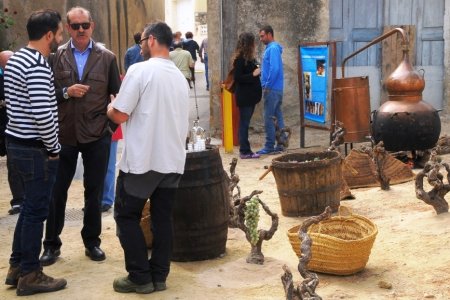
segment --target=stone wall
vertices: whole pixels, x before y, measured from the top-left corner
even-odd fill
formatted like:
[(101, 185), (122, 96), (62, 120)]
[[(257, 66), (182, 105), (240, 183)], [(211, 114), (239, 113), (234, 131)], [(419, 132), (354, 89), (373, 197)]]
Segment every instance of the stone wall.
[(235, 46), (238, 32), (237, 25), (237, 10), (236, 1), (232, 0), (224, 0), (220, 1), (212, 0), (208, 0), (207, 4), (208, 14), (208, 62), (210, 81), (210, 132), (214, 135), (221, 132), (222, 121), (221, 114), (221, 89), (220, 85), (226, 75), (228, 68), (229, 59)]
[[(218, 45), (214, 47), (210, 46), (209, 56), (212, 87), (211, 92), (211, 120), (210, 125), (212, 132), (221, 130), (220, 97), (220, 82), (225, 76), (228, 70), (231, 56), (235, 47), (238, 35), (242, 32), (248, 31), (258, 35), (260, 26), (270, 24), (274, 29), (275, 40), (284, 47), (283, 58), (285, 77), (285, 85), (283, 103), (283, 110), (287, 126), (292, 126), (299, 123), (298, 64), (297, 46), (300, 41), (326, 41), (328, 37), (329, 20), (328, 13), (328, 0), (299, 0), (295, 1), (287, 0), (224, 0), (220, 1), (208, 0), (208, 34), (211, 45)], [(258, 130), (262, 129), (262, 105), (258, 105), (257, 111), (252, 120), (252, 125)], [(258, 43), (258, 56), (261, 56), (265, 48), (263, 44)]]
[[(17, 50), (26, 44), (27, 40), (26, 25), (28, 16), (35, 10), (46, 8), (51, 8), (60, 12), (63, 18), (63, 23), (66, 24), (66, 14), (67, 10), (74, 6), (81, 6), (90, 10), (95, 23), (95, 27), (93, 35), (94, 40), (104, 43), (106, 47), (113, 51), (117, 56), (121, 70), (123, 70), (123, 59), (126, 49), (134, 44), (133, 35), (136, 31), (141, 31), (146, 23), (156, 20), (164, 20), (165, 16), (165, 11), (164, 0), (125, 0), (119, 1), (107, 0), (42, 0), (38, 1), (16, 0), (5, 0), (0, 3), (11, 11), (15, 11), (20, 12), (14, 16), (15, 21), (15, 25), (6, 31), (0, 33), (0, 48), (6, 48), (9, 42), (14, 41), (13, 50)], [(64, 41), (68, 41), (69, 37), (66, 32)]]

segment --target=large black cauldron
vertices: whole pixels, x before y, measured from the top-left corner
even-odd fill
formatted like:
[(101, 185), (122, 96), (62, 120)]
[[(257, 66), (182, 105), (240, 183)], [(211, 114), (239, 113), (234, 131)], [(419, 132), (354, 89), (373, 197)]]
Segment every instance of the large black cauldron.
[[(432, 148), (436, 145), (441, 129), (441, 124), (437, 110), (431, 111), (423, 111), (407, 112), (406, 109), (402, 111), (392, 112), (376, 111), (373, 113), (372, 134), (376, 143), (383, 141), (386, 150), (391, 151), (424, 150)], [(422, 101), (426, 105), (427, 103)]]
[(389, 98), (373, 115), (372, 128), (372, 135), (376, 143), (383, 141), (386, 150), (391, 151), (423, 150), (433, 148), (437, 142), (440, 134), (441, 128), (440, 119), (437, 110), (432, 106), (422, 100), (422, 92), (425, 86), (425, 82), (421, 74), (414, 70), (409, 62), (407, 48), (403, 52), (403, 60), (394, 72), (390, 75), (386, 81), (386, 86)]

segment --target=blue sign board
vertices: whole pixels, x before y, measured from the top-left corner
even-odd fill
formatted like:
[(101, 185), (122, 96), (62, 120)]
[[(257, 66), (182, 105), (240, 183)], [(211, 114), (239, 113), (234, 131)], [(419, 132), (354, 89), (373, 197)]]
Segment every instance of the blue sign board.
[(327, 108), (327, 91), (328, 77), (329, 51), (327, 45), (317, 45), (304, 47), (300, 46), (300, 56), (302, 68), (303, 92), (304, 114), (304, 118), (315, 122), (324, 123), (326, 122)]

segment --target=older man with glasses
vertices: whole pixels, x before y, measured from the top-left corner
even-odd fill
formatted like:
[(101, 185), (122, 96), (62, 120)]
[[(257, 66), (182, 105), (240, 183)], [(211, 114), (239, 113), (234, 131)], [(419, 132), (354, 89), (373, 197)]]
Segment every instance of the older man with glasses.
[(44, 252), (40, 259), (42, 265), (47, 266), (53, 264), (59, 255), (62, 244), (60, 237), (64, 224), (66, 203), (68, 195), (68, 191), (75, 173), (79, 152), (82, 156), (84, 169), (84, 216), (81, 234), (85, 248), (85, 255), (95, 261), (101, 261), (105, 259), (105, 254), (100, 247), (101, 221), (101, 200), (110, 151), (111, 134), (117, 126), (108, 121), (106, 114), (107, 106), (110, 101), (110, 96), (118, 93), (121, 81), (118, 67), (115, 55), (100, 44), (93, 41), (91, 37), (95, 26), (89, 11), (81, 7), (75, 7), (68, 10), (66, 29), (71, 37), (49, 60), (54, 73), (60, 131), (59, 138), (61, 144), (60, 161), (47, 223), (44, 244)]

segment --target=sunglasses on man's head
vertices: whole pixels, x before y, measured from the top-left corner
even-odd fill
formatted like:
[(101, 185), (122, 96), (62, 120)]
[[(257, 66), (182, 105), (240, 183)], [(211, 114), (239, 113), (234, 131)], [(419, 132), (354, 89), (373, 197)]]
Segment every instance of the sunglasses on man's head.
[(81, 26), (84, 30), (90, 29), (89, 28), (91, 27), (91, 23), (87, 22), (85, 23), (74, 23), (70, 24), (70, 27), (74, 30), (79, 30)]

